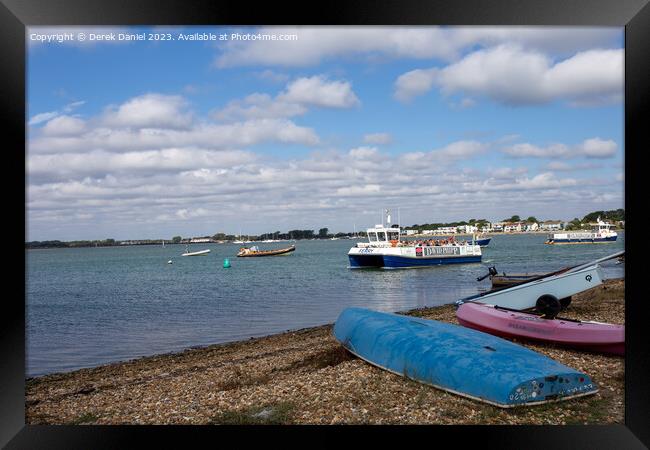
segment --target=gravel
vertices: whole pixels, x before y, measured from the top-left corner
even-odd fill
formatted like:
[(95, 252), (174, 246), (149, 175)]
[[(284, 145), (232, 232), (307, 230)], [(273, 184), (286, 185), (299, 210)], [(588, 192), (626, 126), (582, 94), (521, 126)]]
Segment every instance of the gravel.
[[(538, 406), (509, 409), (497, 408), (406, 379), (375, 367), (351, 355), (333, 339), (331, 324), (264, 337), (149, 357), (86, 369), (28, 379), (26, 383), (26, 424), (438, 424), (624, 424), (624, 358), (524, 342), (518, 343), (590, 375), (600, 389), (596, 395)], [(624, 324), (624, 279), (613, 279), (600, 286), (576, 296), (562, 317)], [(457, 324), (454, 305), (408, 310), (405, 314)]]

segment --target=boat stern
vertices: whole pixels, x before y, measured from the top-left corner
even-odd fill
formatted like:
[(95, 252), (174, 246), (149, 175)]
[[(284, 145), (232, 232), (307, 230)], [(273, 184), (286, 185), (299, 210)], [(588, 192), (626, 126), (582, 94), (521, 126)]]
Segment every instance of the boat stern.
[(588, 375), (578, 372), (571, 372), (548, 376), (534, 378), (521, 383), (512, 389), (508, 395), (506, 402), (510, 406), (527, 405), (554, 402), (567, 399), (594, 394), (599, 390)]

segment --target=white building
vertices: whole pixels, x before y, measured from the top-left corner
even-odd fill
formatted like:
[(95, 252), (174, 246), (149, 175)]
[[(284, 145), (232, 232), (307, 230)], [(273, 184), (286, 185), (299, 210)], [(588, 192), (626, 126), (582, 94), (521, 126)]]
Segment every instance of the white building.
[(512, 232), (521, 232), (522, 230), (522, 223), (520, 222), (514, 222), (510, 223), (506, 223), (503, 228), (503, 231), (507, 233)]
[(478, 231), (478, 227), (473, 225), (464, 225), (457, 227), (458, 234), (459, 233), (463, 233), (468, 234), (475, 233)]
[(563, 228), (563, 222), (561, 221), (554, 221), (548, 220), (543, 222), (540, 226), (540, 229), (549, 231), (560, 230)]
[(491, 224), (492, 230), (495, 232), (500, 232), (504, 231), (505, 222), (496, 222)]
[(448, 234), (456, 234), (457, 232), (457, 228), (455, 227), (440, 227), (435, 230), (435, 234), (443, 235)]
[(193, 243), (208, 243), (212, 242), (212, 239), (210, 238), (193, 238), (188, 242)]
[(539, 227), (538, 223), (534, 222), (529, 222), (531, 223), (526, 223), (525, 227), (525, 231), (531, 232), (536, 231), (540, 228)]

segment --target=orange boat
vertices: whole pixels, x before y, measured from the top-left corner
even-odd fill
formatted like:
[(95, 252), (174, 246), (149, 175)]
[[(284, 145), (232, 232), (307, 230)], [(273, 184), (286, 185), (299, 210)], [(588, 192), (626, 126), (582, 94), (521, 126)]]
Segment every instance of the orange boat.
[(295, 251), (295, 245), (292, 245), (286, 248), (270, 250), (259, 250), (256, 245), (249, 248), (242, 247), (236, 257), (255, 257), (268, 256), (287, 255), (294, 251)]

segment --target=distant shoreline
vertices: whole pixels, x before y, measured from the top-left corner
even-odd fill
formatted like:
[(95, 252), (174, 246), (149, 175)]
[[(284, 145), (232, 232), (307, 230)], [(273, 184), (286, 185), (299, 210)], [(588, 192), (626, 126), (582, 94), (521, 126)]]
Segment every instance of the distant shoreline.
[[(47, 246), (40, 246), (30, 247), (26, 241), (25, 246), (26, 251), (27, 250), (59, 249), (63, 248), (67, 249), (84, 248), (116, 248), (146, 246), (162, 246), (161, 242), (153, 243), (124, 244), (106, 245), (85, 245), (69, 246), (65, 245)], [(554, 231), (533, 231), (511, 232), (496, 232), (474, 233), (476, 235), (484, 235), (484, 238), (491, 238), (495, 236), (501, 236), (537, 234), (548, 234), (556, 232), (562, 232), (566, 230), (558, 230)], [(454, 236), (465, 237), (472, 237), (472, 233), (455, 233), (453, 234), (417, 234), (406, 236), (402, 236), (402, 239), (415, 238), (433, 238)], [(205, 242), (188, 244), (186, 243), (165, 243), (165, 246), (172, 245), (178, 245), (233, 244), (233, 241), (214, 241), (210, 242)], [(310, 241), (314, 240), (327, 241), (332, 238), (317, 238), (315, 239), (295, 239), (292, 241)], [(366, 239), (365, 235), (354, 238), (340, 238), (336, 240), (353, 240)], [(251, 241), (250, 244), (256, 244), (265, 243), (264, 241)], [(625, 229), (614, 229), (618, 233), (623, 233)], [(61, 244), (66, 244), (62, 240)], [(287, 241), (277, 241), (281, 243)]]

